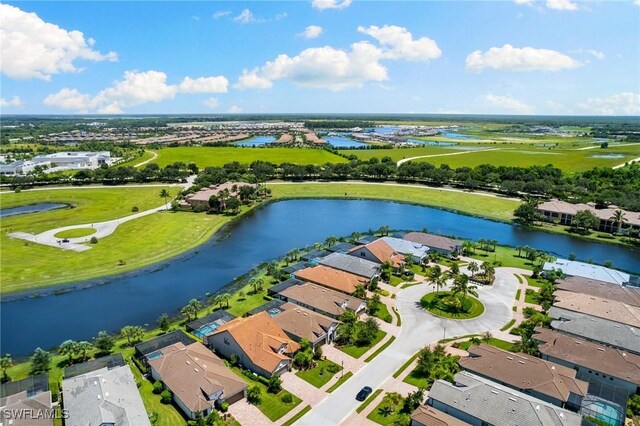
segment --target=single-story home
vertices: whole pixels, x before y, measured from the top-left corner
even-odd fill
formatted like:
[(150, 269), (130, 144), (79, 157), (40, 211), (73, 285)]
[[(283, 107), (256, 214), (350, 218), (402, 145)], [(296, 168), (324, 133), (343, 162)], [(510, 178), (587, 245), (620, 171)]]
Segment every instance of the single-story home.
[(197, 415), (207, 416), (219, 403), (226, 402), (230, 404), (244, 398), (248, 384), (239, 377), (225, 365), (223, 361), (202, 344), (197, 342), (186, 346), (179, 342), (161, 349), (159, 355), (149, 361), (152, 377), (163, 383), (165, 388), (171, 391), (173, 400), (190, 419), (196, 419)]
[(371, 280), (375, 277), (380, 275), (380, 266), (378, 263), (344, 253), (332, 253), (320, 259), (319, 260), (319, 264), (354, 274), (366, 278), (367, 280)]
[(292, 362), (292, 357), (299, 348), (298, 343), (291, 339), (272, 317), (266, 312), (262, 312), (245, 318), (238, 318), (217, 328), (212, 334), (206, 336), (207, 345), (223, 356), (229, 359), (234, 355), (238, 357), (240, 363), (246, 368), (265, 377), (282, 374), (289, 369)]
[[(54, 426), (53, 414), (56, 412), (52, 402), (52, 397), (49, 387), (49, 379), (48, 374), (38, 374), (21, 380), (0, 384), (0, 424), (4, 425), (19, 426)], [(25, 418), (21, 419), (11, 415), (13, 413), (24, 412), (29, 409), (34, 414), (33, 418)]]
[(557, 290), (554, 294), (554, 301), (553, 306), (560, 309), (582, 313), (596, 317), (603, 318), (633, 327), (640, 328), (640, 307), (628, 305), (626, 303), (586, 294)]
[(611, 268), (582, 262), (563, 259), (557, 259), (556, 261), (550, 262), (546, 262), (543, 267), (543, 273), (549, 272), (555, 270), (560, 270), (566, 275), (587, 278), (607, 282), (620, 285), (624, 285), (629, 283), (631, 278), (630, 274), (619, 271)]
[(332, 342), (335, 336), (335, 332), (337, 327), (340, 322), (333, 318), (329, 317), (295, 304), (287, 302), (280, 307), (280, 312), (273, 315), (275, 321), (290, 338), (299, 343), (303, 339), (307, 339), (312, 347)]
[(558, 290), (568, 291), (578, 293), (582, 293), (602, 298), (623, 302), (629, 305), (640, 307), (640, 288), (616, 284), (604, 281), (588, 278), (576, 276), (570, 276), (557, 280), (555, 284)]
[(243, 186), (253, 186), (252, 184), (241, 182), (226, 182), (218, 185), (212, 185), (197, 192), (186, 195), (180, 202), (181, 207), (189, 207), (193, 208), (198, 207), (209, 209), (209, 201), (212, 196), (219, 196), (224, 191), (228, 191), (230, 196), (237, 196), (239, 193), (239, 189)]
[(407, 259), (411, 259), (414, 263), (421, 264), (426, 258), (430, 248), (422, 244), (403, 239), (392, 237), (382, 237), (381, 240), (385, 242), (397, 252), (403, 254)]
[(163, 348), (179, 342), (186, 346), (196, 342), (196, 340), (186, 334), (182, 330), (178, 329), (161, 335), (155, 338), (139, 343), (135, 345), (135, 355), (145, 363), (154, 356), (156, 352)]
[(336, 319), (343, 313), (348, 310), (355, 312), (358, 316), (366, 310), (366, 302), (363, 300), (338, 291), (311, 283), (300, 283), (302, 284), (290, 286), (274, 295), (279, 299), (304, 307), (332, 318)]
[(322, 265), (310, 267), (296, 271), (294, 275), (297, 279), (304, 281), (313, 283), (335, 290), (348, 294), (352, 294), (358, 285), (368, 286), (369, 280), (357, 275)]
[(404, 235), (403, 239), (429, 247), (431, 251), (440, 253), (446, 256), (451, 257), (462, 252), (462, 241), (438, 235), (421, 232), (409, 232)]
[(617, 223), (613, 218), (616, 211), (621, 209), (614, 205), (607, 206), (606, 208), (597, 208), (594, 202), (587, 203), (575, 204), (555, 199), (541, 204), (536, 208), (542, 215), (546, 221), (563, 225), (572, 225), (577, 212), (582, 211), (588, 211), (598, 217), (599, 221), (597, 230), (605, 232), (626, 232), (631, 229), (640, 230), (640, 213), (622, 210), (625, 218), (626, 220), (621, 223)]
[(349, 252), (350, 255), (369, 260), (379, 264), (389, 263), (393, 269), (399, 269), (403, 267), (405, 263), (405, 256), (394, 249), (382, 239), (378, 239), (365, 245), (361, 245), (354, 248)]
[(439, 410), (427, 405), (420, 405), (411, 415), (411, 421), (410, 426), (467, 426), (469, 424)]

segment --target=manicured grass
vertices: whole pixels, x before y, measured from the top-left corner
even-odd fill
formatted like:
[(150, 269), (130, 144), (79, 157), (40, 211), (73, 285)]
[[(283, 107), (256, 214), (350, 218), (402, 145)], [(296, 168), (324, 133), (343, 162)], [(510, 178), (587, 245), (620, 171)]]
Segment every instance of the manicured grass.
[(415, 360), (419, 356), (419, 352), (415, 354), (400, 367), (393, 375), (394, 379), (400, 376)]
[(538, 295), (536, 291), (532, 289), (528, 289), (525, 293), (525, 301), (526, 303), (539, 305), (540, 304), (538, 300)]
[(331, 393), (341, 386), (344, 382), (350, 378), (353, 374), (351, 371), (349, 371), (339, 378), (337, 382), (329, 388), (327, 390), (328, 393)]
[(364, 346), (354, 346), (356, 345), (343, 346), (338, 348), (347, 354), (357, 359), (359, 358), (370, 349), (383, 339), (386, 334), (383, 330), (378, 330), (376, 337), (371, 344)]
[(392, 323), (392, 319), (391, 315), (388, 310), (387, 306), (383, 303), (380, 303), (379, 307), (374, 316), (388, 323)]
[(303, 417), (306, 413), (312, 409), (311, 405), (307, 405), (299, 412), (286, 422), (281, 425), (284, 426), (289, 426), (293, 425), (296, 421)]
[[(338, 372), (343, 369), (341, 366), (327, 359), (316, 361), (316, 366), (310, 369), (296, 372), (296, 375), (311, 384), (317, 388), (320, 388), (324, 385)], [(337, 370), (333, 373), (328, 370), (333, 367)]]
[(212, 166), (219, 166), (236, 161), (243, 164), (249, 164), (257, 160), (261, 160), (278, 164), (288, 162), (303, 165), (313, 164), (320, 165), (330, 162), (335, 163), (348, 162), (344, 158), (323, 149), (303, 148), (279, 148), (225, 147), (172, 147), (157, 150), (158, 156), (153, 162), (162, 167), (176, 162), (195, 163), (201, 168)]
[(504, 221), (510, 221), (513, 217), (513, 212), (521, 202), (498, 197), (490, 197), (468, 192), (454, 192), (420, 185), (412, 186), (354, 183), (306, 183), (302, 184), (290, 183), (268, 185), (272, 192), (274, 198), (337, 198), (342, 199), (356, 198), (386, 200), (411, 203), (428, 206)]
[(468, 295), (464, 298), (460, 295), (456, 295), (462, 304), (460, 311), (455, 311), (450, 308), (444, 303), (445, 299), (452, 294), (449, 292), (440, 292), (438, 293), (427, 293), (421, 300), (421, 306), (432, 314), (438, 316), (455, 319), (468, 319), (478, 317), (484, 313), (484, 306), (479, 300), (472, 296)]
[(78, 228), (76, 229), (72, 229), (60, 232), (54, 235), (55, 238), (76, 238), (88, 236), (94, 234), (96, 231), (96, 229), (90, 228)]
[(512, 319), (504, 326), (499, 330), (501, 331), (505, 331), (512, 327), (514, 324), (516, 320), (514, 319)]
[(377, 389), (356, 409), (356, 413), (360, 413), (366, 409), (371, 403), (382, 391), (382, 389)]
[(542, 287), (543, 284), (549, 282), (545, 279), (541, 278), (534, 278), (530, 276), (524, 276), (526, 277), (528, 286), (540, 288), (538, 287)]
[[(532, 270), (533, 266), (532, 262), (524, 257), (519, 257), (517, 250), (511, 247), (497, 245), (494, 252), (486, 252), (476, 249), (475, 252), (470, 257), (477, 259), (480, 263), (486, 261), (491, 263), (495, 262), (504, 267), (513, 267)], [(524, 252), (521, 252), (522, 256), (524, 256)]]
[[(488, 341), (484, 343), (507, 351), (512, 351), (514, 346), (513, 342), (510, 342), (495, 338), (492, 338)], [(469, 341), (459, 343), (459, 348), (464, 350), (468, 350), (473, 344)]]
[(521, 293), (521, 289), (518, 289), (515, 296), (515, 300), (520, 300)]
[(179, 410), (172, 404), (162, 404), (160, 395), (154, 394), (153, 391), (153, 383), (144, 378), (135, 364), (131, 363), (129, 365), (134, 375), (136, 381), (142, 385), (138, 388), (145, 407), (148, 413), (157, 413), (158, 419), (155, 425), (162, 426), (185, 425), (186, 421)]
[(135, 157), (128, 161), (117, 165), (119, 166), (117, 167), (133, 167), (138, 164), (150, 159), (154, 156), (152, 151), (145, 150), (143, 154), (143, 155)]
[[(383, 425), (394, 425), (399, 419), (403, 405), (402, 399), (401, 398), (397, 404), (392, 404), (388, 402), (383, 399), (369, 414), (366, 418), (376, 423)], [(385, 406), (393, 407), (393, 412), (389, 415), (384, 415), (381, 409)]]
[(520, 275), (516, 275), (516, 277), (518, 281), (518, 283), (522, 284), (523, 282), (523, 281)]
[(369, 362), (372, 360), (393, 343), (396, 338), (397, 337), (393, 336), (390, 339), (381, 346), (373, 353), (368, 357), (365, 360), (365, 362)]
[(404, 378), (403, 382), (410, 384), (417, 387), (421, 389), (425, 389), (429, 386), (429, 382), (428, 378), (421, 375), (416, 374), (415, 370), (413, 370)]
[(397, 324), (396, 324), (399, 328), (402, 324), (402, 320), (400, 315), (398, 311), (395, 307), (392, 308), (394, 315), (395, 315), (397, 319)]
[(407, 283), (402, 285), (401, 288), (402, 289), (404, 289), (418, 285), (425, 284), (423, 283), (417, 282), (415, 283)]

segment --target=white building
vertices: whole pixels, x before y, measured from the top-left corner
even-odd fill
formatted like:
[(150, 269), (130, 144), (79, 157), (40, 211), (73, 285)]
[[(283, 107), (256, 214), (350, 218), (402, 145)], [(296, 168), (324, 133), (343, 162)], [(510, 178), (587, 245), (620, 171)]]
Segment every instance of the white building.
[(9, 164), (4, 165), (0, 165), (0, 174), (7, 175), (23, 175), (31, 173), (38, 166), (43, 167), (46, 174), (59, 171), (70, 170), (96, 169), (104, 164), (111, 165), (116, 160), (110, 156), (110, 151), (92, 152), (76, 152), (66, 151), (52, 154), (42, 155), (38, 155), (29, 160), (25, 160), (15, 161)]
[(581, 277), (622, 285), (630, 283), (631, 275), (620, 271), (602, 266), (585, 263), (584, 262), (572, 261), (564, 259), (558, 259), (553, 262), (547, 262), (544, 264), (543, 271), (548, 272), (554, 270), (561, 270), (565, 275)]

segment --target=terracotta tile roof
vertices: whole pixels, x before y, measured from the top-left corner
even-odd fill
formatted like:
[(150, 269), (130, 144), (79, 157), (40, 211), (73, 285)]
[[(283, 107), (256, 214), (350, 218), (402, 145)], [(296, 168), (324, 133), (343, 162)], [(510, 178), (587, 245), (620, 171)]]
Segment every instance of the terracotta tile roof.
[(397, 252), (388, 244), (382, 239), (377, 240), (363, 246), (359, 246), (352, 249), (350, 253), (358, 250), (362, 248), (365, 248), (371, 252), (381, 263), (390, 262), (393, 267), (399, 267), (405, 263), (405, 256)]
[[(251, 360), (256, 365), (267, 371), (274, 371), (280, 362), (290, 360), (286, 354), (292, 354), (299, 349), (299, 345), (287, 336), (280, 326), (276, 323), (274, 319), (265, 312), (261, 312), (255, 315), (244, 318), (237, 318), (230, 322), (222, 325), (215, 331), (214, 335), (224, 332), (228, 332)], [(283, 345), (285, 349), (282, 353), (278, 352)]]
[(521, 391), (535, 390), (560, 401), (567, 402), (571, 393), (582, 396), (587, 395), (588, 383), (581, 380), (576, 379), (576, 370), (521, 353), (512, 353), (484, 344), (477, 346), (472, 346), (469, 350), (470, 356), (462, 358), (458, 361), (462, 368), (482, 376), (487, 377)]
[(636, 306), (632, 306), (622, 302), (585, 294), (566, 291), (558, 290), (554, 294), (555, 299), (553, 306), (559, 308), (582, 313), (637, 327), (640, 327), (640, 307)]
[[(608, 208), (598, 209), (593, 204), (574, 204), (558, 200), (551, 200), (541, 204), (536, 208), (541, 211), (546, 211), (561, 214), (575, 215), (579, 211), (587, 210), (596, 215), (601, 220), (605, 220), (610, 221), (615, 212), (618, 208), (615, 206), (609, 206)], [(640, 212), (634, 212), (622, 210), (625, 214), (626, 224), (636, 226), (640, 225)]]
[(348, 308), (355, 312), (365, 301), (325, 287), (310, 283), (304, 283), (304, 284), (292, 286), (280, 292), (281, 295), (287, 298), (322, 311), (337, 317), (341, 314)]
[(533, 337), (540, 342), (539, 350), (542, 354), (609, 375), (640, 386), (640, 356), (624, 351), (593, 342), (556, 332), (549, 329), (537, 327)]
[(186, 346), (180, 342), (161, 349), (163, 356), (149, 361), (150, 365), (158, 372), (166, 386), (193, 412), (199, 412), (213, 406), (214, 401), (209, 401), (205, 395), (210, 395), (223, 390), (222, 399), (237, 394), (247, 387), (246, 383), (225, 366), (224, 362), (201, 343), (197, 342)]
[(344, 293), (351, 294), (356, 290), (356, 286), (361, 284), (366, 285), (367, 281), (365, 278), (346, 272), (322, 265), (318, 265), (318, 266), (306, 268), (298, 271), (293, 274), (299, 279), (311, 282), (340, 291)]
[(291, 303), (286, 303), (280, 307), (282, 312), (276, 315), (274, 319), (282, 329), (290, 335), (296, 336), (301, 339), (304, 338), (311, 342), (315, 342), (320, 338), (326, 335), (327, 332), (333, 325), (334, 327), (340, 322), (321, 314)]
[(207, 188), (204, 188), (192, 194), (187, 195), (185, 198), (186, 201), (199, 201), (208, 202), (210, 197), (214, 195), (218, 196), (217, 195), (221, 192), (226, 189), (233, 195), (237, 193), (232, 190), (234, 185), (239, 189), (240, 187), (245, 186), (251, 186), (253, 185), (243, 182), (227, 182), (217, 185), (213, 185)]
[(416, 424), (424, 426), (465, 426), (469, 424), (450, 415), (427, 405), (421, 405), (411, 414), (412, 424), (416, 423)]
[(640, 307), (640, 288), (629, 287), (589, 278), (574, 276), (569, 276), (556, 282), (558, 290), (562, 290), (567, 291), (586, 294), (598, 297), (626, 303), (630, 305)]

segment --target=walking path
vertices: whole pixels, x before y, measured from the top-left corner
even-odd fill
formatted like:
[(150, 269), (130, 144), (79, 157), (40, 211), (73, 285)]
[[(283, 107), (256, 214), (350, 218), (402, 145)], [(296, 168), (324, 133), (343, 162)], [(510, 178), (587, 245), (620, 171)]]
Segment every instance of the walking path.
[(489, 151), (502, 150), (502, 148), (489, 148), (491, 149), (474, 150), (458, 152), (441, 154), (437, 154), (418, 156), (402, 159), (397, 162), (397, 167), (404, 163), (413, 160), (423, 158), (428, 158), (446, 156), (462, 155), (474, 153), (485, 152)]
[(136, 168), (138, 168), (156, 159), (158, 156), (157, 152), (152, 151), (148, 151), (152, 153), (152, 157), (151, 158), (134, 165), (133, 167)]
[[(69, 250), (79, 252), (85, 251), (92, 248), (86, 245), (93, 238), (103, 238), (113, 233), (119, 225), (157, 212), (161, 212), (170, 208), (170, 204), (166, 203), (161, 206), (113, 220), (95, 223), (74, 225), (66, 226), (53, 229), (37, 234), (33, 234), (22, 232), (16, 232), (9, 234), (10, 237), (24, 240), (40, 244), (59, 248), (63, 250)], [(66, 242), (62, 242), (62, 238), (56, 238), (55, 235), (61, 232), (73, 229), (95, 229), (94, 233), (88, 236), (73, 238), (68, 238)], [(186, 183), (181, 185), (185, 189), (193, 185), (196, 176), (194, 175), (188, 178)]]
[(640, 162), (640, 157), (638, 157), (636, 158), (631, 160), (625, 161), (627, 162), (611, 167), (614, 169), (618, 169), (623, 167), (627, 165), (628, 164), (633, 163)]

